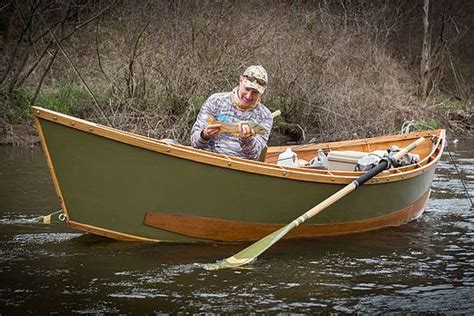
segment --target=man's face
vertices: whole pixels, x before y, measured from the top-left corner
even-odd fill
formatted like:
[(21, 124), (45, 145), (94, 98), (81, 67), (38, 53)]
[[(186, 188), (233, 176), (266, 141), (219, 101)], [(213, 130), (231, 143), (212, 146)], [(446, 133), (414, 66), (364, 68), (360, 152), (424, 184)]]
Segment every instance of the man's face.
[(243, 85), (241, 80), (239, 87), (239, 94), (240, 102), (243, 107), (248, 108), (252, 107), (258, 101), (260, 97), (260, 93), (256, 90), (252, 88), (248, 88)]

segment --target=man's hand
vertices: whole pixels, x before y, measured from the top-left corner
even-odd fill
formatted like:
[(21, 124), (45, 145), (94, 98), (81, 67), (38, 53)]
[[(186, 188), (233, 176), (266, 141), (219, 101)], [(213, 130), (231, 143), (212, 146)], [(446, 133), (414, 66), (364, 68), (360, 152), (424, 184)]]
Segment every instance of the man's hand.
[(201, 137), (206, 141), (212, 138), (219, 133), (222, 126), (221, 124), (210, 124), (203, 129), (201, 133)]
[(248, 124), (244, 123), (239, 123), (239, 133), (240, 137), (245, 139), (246, 138), (252, 137), (256, 135), (256, 133), (255, 129), (250, 127)]

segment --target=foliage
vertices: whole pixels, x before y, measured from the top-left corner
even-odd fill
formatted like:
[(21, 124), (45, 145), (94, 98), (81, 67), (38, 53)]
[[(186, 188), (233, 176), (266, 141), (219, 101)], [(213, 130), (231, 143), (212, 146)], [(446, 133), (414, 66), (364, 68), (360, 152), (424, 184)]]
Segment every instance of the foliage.
[[(30, 103), (99, 122), (106, 123), (96, 105), (78, 80), (70, 65), (58, 51), (48, 32), (40, 32), (57, 24), (61, 27), (52, 28), (67, 53), (98, 99), (100, 107), (117, 128), (157, 138), (173, 138), (182, 142), (188, 142), (190, 129), (203, 102), (212, 93), (230, 90), (237, 85), (239, 75), (249, 64), (262, 64), (270, 74), (269, 87), (261, 100), (273, 111), (280, 108), (282, 115), (275, 123), (276, 130), (294, 126), (304, 135), (316, 136), (321, 140), (334, 140), (397, 132), (404, 122), (414, 120), (430, 126), (446, 127), (450, 124), (437, 117), (454, 108), (465, 111), (471, 104), (472, 88), (467, 71), (458, 71), (455, 65), (470, 64), (472, 50), (465, 49), (471, 39), (465, 36), (473, 20), (463, 9), (463, 3), (441, 0), (433, 5), (433, 30), (436, 40), (444, 39), (437, 91), (434, 86), (427, 103), (421, 99), (418, 71), (422, 33), (421, 2), (381, 1), (287, 1), (283, 0), (209, 1), (204, 5), (199, 1), (153, 1), (119, 2), (105, 0), (98, 2), (73, 1), (69, 4), (40, 2), (39, 13), (54, 14), (47, 26), (39, 23), (37, 14), (27, 14), (31, 8), (20, 5), (9, 7), (12, 23), (6, 23), (10, 36), (6, 42), (3, 59), (8, 70), (2, 84), (2, 118), (12, 121), (28, 120)], [(22, 16), (43, 26), (32, 30), (28, 38), (14, 18)], [(41, 36), (37, 42), (25, 40), (35, 36)]]
[(31, 119), (31, 114), (29, 110), (29, 101), (31, 98), (31, 93), (28, 88), (22, 87), (15, 88), (11, 91), (0, 85), (0, 116), (5, 123), (16, 124), (21, 123), (27, 121)]
[(35, 105), (70, 115), (83, 115), (86, 109), (90, 108), (92, 106), (92, 102), (91, 98), (84, 88), (77, 83), (73, 82), (72, 83), (65, 81), (56, 81), (44, 89), (43, 92), (36, 101)]

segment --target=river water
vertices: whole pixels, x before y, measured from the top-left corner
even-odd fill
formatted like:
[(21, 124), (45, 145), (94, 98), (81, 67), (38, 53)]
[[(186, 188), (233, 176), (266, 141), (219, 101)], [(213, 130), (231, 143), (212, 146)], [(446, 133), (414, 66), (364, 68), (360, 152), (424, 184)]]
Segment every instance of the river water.
[(230, 256), (243, 248), (243, 244), (157, 244), (115, 241), (70, 230), (64, 224), (44, 225), (35, 223), (36, 218), (57, 211), (59, 207), (45, 161), (40, 148), (26, 149), (0, 147), (0, 314), (49, 313), (227, 313), (269, 312), (274, 313), (352, 313), (399, 312), (474, 313), (474, 214), (459, 177), (464, 180), (471, 196), (474, 196), (474, 140), (463, 141), (448, 146), (460, 172), (459, 176), (446, 151), (437, 171), (431, 197), (423, 216), (403, 226), (355, 235), (314, 240), (280, 242), (264, 254), (253, 264), (243, 269), (211, 271), (202, 270), (196, 263), (207, 263)]

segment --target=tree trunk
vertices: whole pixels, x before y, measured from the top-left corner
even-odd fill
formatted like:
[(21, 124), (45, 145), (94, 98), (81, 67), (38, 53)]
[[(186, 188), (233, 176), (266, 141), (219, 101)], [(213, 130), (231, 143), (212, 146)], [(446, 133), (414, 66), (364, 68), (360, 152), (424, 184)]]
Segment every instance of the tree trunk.
[(429, 21), (429, 0), (424, 0), (423, 13), (423, 44), (422, 49), (420, 70), (420, 74), (422, 89), (422, 94), (424, 102), (426, 103), (429, 95), (431, 79), (432, 75), (431, 62), (432, 64), (431, 56), (431, 27)]

